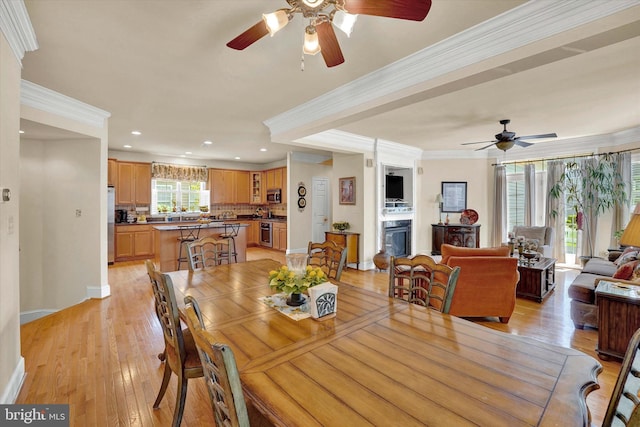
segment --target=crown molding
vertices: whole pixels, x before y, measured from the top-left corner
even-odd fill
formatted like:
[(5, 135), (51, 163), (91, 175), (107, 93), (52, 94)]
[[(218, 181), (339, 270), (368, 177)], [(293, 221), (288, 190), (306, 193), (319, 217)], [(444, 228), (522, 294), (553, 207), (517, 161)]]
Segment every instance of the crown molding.
[(67, 96), (25, 80), (21, 80), (21, 104), (30, 107), (60, 116), (101, 129), (105, 127), (105, 121), (112, 115), (108, 112), (100, 109)]
[(530, 1), (506, 12), (362, 77), (263, 122), (270, 129), (272, 141), (283, 142), (291, 141), (330, 126), (337, 120), (344, 122), (345, 118), (401, 99), (435, 85), (435, 78), (445, 79), (447, 74), (486, 61), (485, 69), (495, 67), (486, 60), (551, 37), (635, 6), (640, 5), (640, 0), (621, 0), (617, 1), (595, 0), (575, 1)]
[(34, 29), (33, 28), (24, 3), (22, 0), (0, 0), (0, 28), (20, 65), (26, 52), (30, 51), (34, 51), (38, 49), (38, 45)]

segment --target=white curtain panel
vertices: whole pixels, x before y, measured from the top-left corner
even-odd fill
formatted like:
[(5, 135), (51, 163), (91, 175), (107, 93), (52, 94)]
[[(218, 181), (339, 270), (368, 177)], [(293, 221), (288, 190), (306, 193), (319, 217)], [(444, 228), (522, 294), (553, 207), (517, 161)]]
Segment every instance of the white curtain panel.
[[(554, 232), (555, 240), (552, 244), (552, 257), (556, 258), (558, 263), (566, 263), (565, 252), (565, 220), (566, 214), (564, 200), (551, 197), (548, 192), (546, 199), (546, 209), (547, 215), (545, 225), (553, 228)], [(548, 187), (551, 188), (555, 183), (559, 181), (565, 167), (564, 162), (560, 160), (547, 162), (547, 179)], [(556, 212), (555, 217), (550, 213)]]
[[(625, 184), (625, 190), (628, 200), (631, 200), (631, 177), (632, 173), (631, 152), (623, 152), (613, 155), (617, 157), (616, 164), (617, 179)], [(630, 219), (630, 213), (631, 207), (628, 205), (620, 205), (616, 204), (613, 209), (613, 214), (610, 248), (617, 247), (617, 243), (614, 234), (617, 231), (625, 228)]]
[(494, 172), (494, 205), (493, 210), (494, 214), (493, 219), (493, 232), (491, 238), (493, 247), (499, 246), (506, 241), (507, 231), (507, 194), (506, 167), (503, 165), (496, 165)]
[(535, 226), (535, 164), (526, 164), (524, 167), (524, 194), (525, 198), (524, 205), (524, 225), (529, 226)]

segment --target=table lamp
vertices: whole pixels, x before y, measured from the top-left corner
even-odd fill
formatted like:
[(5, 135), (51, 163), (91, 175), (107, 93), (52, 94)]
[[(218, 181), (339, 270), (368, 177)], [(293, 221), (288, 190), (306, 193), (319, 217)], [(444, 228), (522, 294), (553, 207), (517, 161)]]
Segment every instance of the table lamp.
[(438, 203), (439, 209), (439, 219), (438, 224), (441, 225), (442, 225), (442, 219), (441, 214), (442, 212), (443, 198), (442, 194), (438, 194), (436, 197), (436, 202)]
[(620, 239), (620, 244), (624, 246), (629, 246), (640, 247), (640, 203), (638, 203), (632, 213), (631, 218), (624, 231)]

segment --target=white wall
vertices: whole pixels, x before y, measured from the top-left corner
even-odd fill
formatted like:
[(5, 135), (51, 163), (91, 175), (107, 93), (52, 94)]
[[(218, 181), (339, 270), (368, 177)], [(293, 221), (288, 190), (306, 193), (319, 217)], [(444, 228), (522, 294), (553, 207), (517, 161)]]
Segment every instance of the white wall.
[(24, 199), (21, 203), (21, 218), (28, 226), (21, 229), (21, 311), (28, 312), (36, 310), (56, 310), (76, 304), (87, 298), (89, 289), (100, 285), (101, 231), (100, 175), (96, 168), (100, 163), (100, 141), (96, 139), (80, 139), (64, 141), (38, 141), (23, 139), (21, 145), (21, 162), (23, 169), (21, 184)]
[(11, 201), (0, 204), (0, 404), (13, 403), (18, 392), (24, 373), (24, 362), (20, 354), (19, 293), (20, 278), (19, 273), (19, 203), (20, 199), (19, 172), (19, 142), (21, 65), (11, 49), (4, 34), (0, 32), (0, 187), (10, 188), (12, 196)]

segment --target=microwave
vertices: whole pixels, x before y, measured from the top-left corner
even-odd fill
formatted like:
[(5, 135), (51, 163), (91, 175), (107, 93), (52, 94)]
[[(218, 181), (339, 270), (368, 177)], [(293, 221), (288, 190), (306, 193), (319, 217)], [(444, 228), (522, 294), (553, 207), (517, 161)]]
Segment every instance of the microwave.
[(267, 190), (267, 202), (270, 203), (281, 203), (281, 189), (269, 189), (271, 190)]

